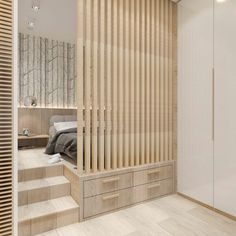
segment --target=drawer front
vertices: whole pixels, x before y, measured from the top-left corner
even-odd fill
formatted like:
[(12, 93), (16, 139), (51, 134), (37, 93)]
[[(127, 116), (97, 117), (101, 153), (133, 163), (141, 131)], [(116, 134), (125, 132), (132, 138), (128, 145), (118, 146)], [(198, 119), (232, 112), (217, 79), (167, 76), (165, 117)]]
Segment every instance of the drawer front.
[(134, 196), (133, 194), (134, 198), (133, 199), (134, 203), (142, 202), (143, 201), (154, 198), (164, 195), (169, 194), (173, 192), (173, 180), (171, 179), (166, 179), (168, 180), (164, 180), (151, 183), (134, 187), (134, 192), (133, 190)]
[(84, 182), (84, 196), (85, 198), (95, 196), (99, 194), (107, 193), (110, 192), (114, 191), (131, 187), (133, 184), (132, 177), (132, 173), (128, 173), (128, 174), (119, 175), (103, 178), (96, 179), (87, 181)]
[(166, 166), (157, 168), (154, 168), (142, 171), (134, 172), (134, 186), (140, 185), (143, 184), (149, 183), (160, 180), (170, 178), (172, 178), (173, 172), (173, 168), (170, 164), (170, 166)]
[(110, 193), (99, 195), (93, 197), (87, 198), (84, 199), (84, 218), (90, 217), (99, 214), (113, 210), (126, 206), (127, 206), (132, 204), (132, 189), (124, 189), (126, 190), (122, 190)]

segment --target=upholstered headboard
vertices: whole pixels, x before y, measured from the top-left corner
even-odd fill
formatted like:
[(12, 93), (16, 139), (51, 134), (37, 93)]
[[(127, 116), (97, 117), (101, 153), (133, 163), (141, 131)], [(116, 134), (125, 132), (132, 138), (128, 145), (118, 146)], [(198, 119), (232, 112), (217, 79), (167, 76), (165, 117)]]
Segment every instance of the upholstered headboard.
[(75, 109), (65, 109), (45, 108), (18, 108), (18, 117), (19, 115), (18, 124), (18, 132), (21, 133), (23, 129), (24, 128), (28, 128), (32, 134), (41, 135), (49, 134), (49, 128), (55, 123), (53, 122), (68, 121), (75, 121), (77, 120), (76, 116), (77, 110)]
[(73, 115), (55, 115), (51, 117), (50, 120), (50, 126), (53, 126), (54, 124), (54, 122), (62, 122), (73, 121), (77, 121), (77, 116)]

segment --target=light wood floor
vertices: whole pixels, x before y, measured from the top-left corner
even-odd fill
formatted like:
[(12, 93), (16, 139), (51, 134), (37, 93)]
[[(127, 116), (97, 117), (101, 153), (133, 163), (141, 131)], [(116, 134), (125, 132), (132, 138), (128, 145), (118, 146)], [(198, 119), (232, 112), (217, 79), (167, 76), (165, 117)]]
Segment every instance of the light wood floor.
[(149, 202), (148, 202), (126, 209), (90, 220), (65, 227), (40, 235), (43, 236), (147, 236), (151, 235), (156, 236), (236, 236), (236, 222), (221, 215), (207, 209), (181, 197), (177, 195), (173, 195)]

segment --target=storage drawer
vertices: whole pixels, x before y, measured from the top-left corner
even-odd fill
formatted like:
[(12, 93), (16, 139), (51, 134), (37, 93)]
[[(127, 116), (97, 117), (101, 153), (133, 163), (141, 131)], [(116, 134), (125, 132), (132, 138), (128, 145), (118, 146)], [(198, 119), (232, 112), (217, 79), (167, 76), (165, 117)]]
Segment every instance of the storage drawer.
[(147, 184), (134, 187), (134, 191), (133, 192), (134, 196), (133, 199), (134, 203), (142, 202), (143, 201), (154, 198), (164, 195), (169, 194), (173, 192), (173, 179), (168, 179), (160, 181), (159, 181)]
[(140, 185), (143, 184), (149, 183), (160, 180), (164, 179), (171, 178), (173, 174), (173, 169), (171, 165), (170, 166), (166, 166), (157, 168), (154, 168), (142, 171), (134, 172), (134, 186)]
[(131, 187), (133, 184), (132, 177), (132, 173), (128, 173), (128, 174), (119, 175), (108, 177), (91, 180), (85, 181), (84, 184), (84, 195), (85, 199), (87, 197), (96, 196), (96, 195), (110, 192), (114, 191)]
[(90, 217), (98, 214), (106, 212), (123, 207), (132, 204), (132, 188), (128, 189), (127, 189), (114, 192), (95, 196), (94, 197), (86, 198), (84, 200), (84, 218)]

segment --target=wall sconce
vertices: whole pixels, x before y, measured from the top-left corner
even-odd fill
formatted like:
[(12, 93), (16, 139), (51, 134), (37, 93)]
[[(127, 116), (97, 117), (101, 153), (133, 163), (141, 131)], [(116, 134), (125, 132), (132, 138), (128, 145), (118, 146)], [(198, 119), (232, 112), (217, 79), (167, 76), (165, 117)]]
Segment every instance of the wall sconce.
[(38, 0), (32, 0), (32, 9), (36, 12), (38, 12), (40, 9), (40, 1)]
[(37, 105), (37, 101), (36, 97), (32, 96), (28, 96), (24, 98), (24, 106), (27, 107), (36, 107)]

